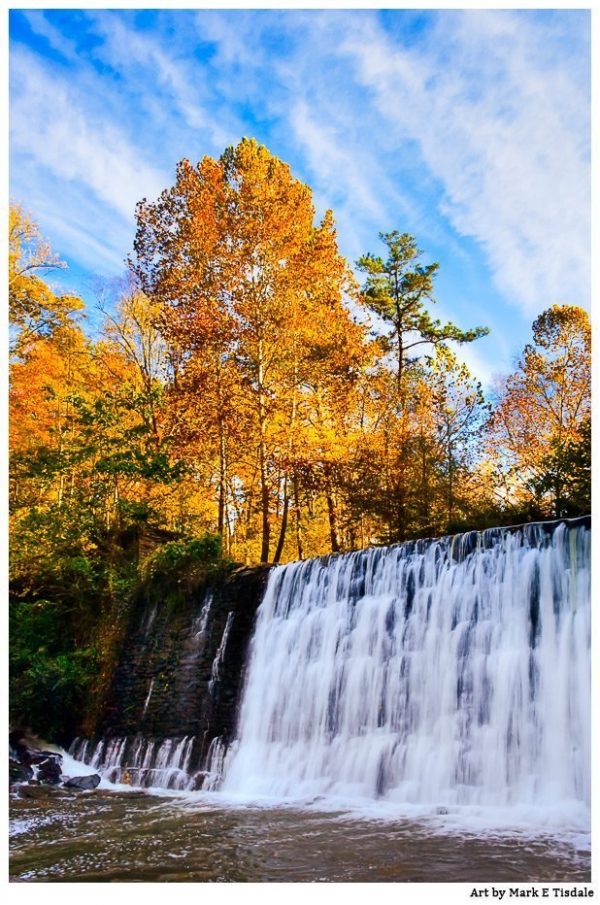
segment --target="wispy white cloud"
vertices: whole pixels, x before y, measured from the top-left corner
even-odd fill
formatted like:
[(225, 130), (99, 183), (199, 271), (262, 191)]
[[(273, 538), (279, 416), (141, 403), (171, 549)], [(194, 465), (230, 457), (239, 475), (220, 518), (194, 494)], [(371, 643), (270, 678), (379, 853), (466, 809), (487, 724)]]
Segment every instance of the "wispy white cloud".
[(54, 175), (30, 160), (22, 159), (18, 173), (14, 176), (12, 189), (15, 200), (24, 203), (39, 223), (44, 234), (51, 238), (54, 250), (63, 260), (76, 262), (82, 268), (100, 273), (120, 273), (124, 267), (124, 259), (133, 237), (133, 218), (130, 223), (120, 217), (116, 217), (113, 209), (100, 201), (86, 189), (85, 185), (74, 182), (66, 183), (62, 188), (60, 206), (56, 202), (56, 195), (47, 189)]
[(92, 112), (78, 87), (39, 62), (32, 54), (20, 49), (13, 51), (11, 59), (11, 142), (13, 154), (32, 158), (51, 173), (55, 179), (79, 182), (122, 217), (130, 220), (140, 197), (155, 197), (167, 183), (165, 174), (143, 158), (139, 148), (133, 147), (114, 123)]
[(458, 233), (473, 238), (482, 245), (497, 285), (504, 295), (530, 315), (546, 305), (570, 300), (589, 305), (589, 150), (586, 139), (588, 97), (579, 68), (569, 69), (564, 58), (551, 60), (544, 51), (549, 29), (531, 27), (523, 19), (506, 12), (489, 13), (469, 12), (444, 18), (443, 27), (420, 52), (396, 46), (373, 19), (359, 31), (349, 28), (341, 42), (341, 50), (353, 61), (358, 79), (373, 92), (373, 99), (386, 125), (401, 141), (416, 140), (425, 163), (443, 186), (441, 209)]
[(209, 135), (214, 146), (225, 146), (231, 139), (232, 131), (222, 126), (220, 122), (201, 100), (209, 101), (210, 91), (203, 72), (198, 71), (192, 60), (178, 61), (172, 52), (167, 53), (160, 42), (152, 36), (127, 26), (124, 21), (109, 13), (89, 12), (88, 16), (94, 24), (96, 34), (104, 39), (102, 45), (95, 50), (96, 55), (117, 69), (120, 73), (133, 72), (138, 80), (144, 71), (151, 80), (156, 89), (162, 88), (161, 104), (172, 104), (189, 128)]
[(265, 20), (264, 13), (257, 16), (255, 12), (247, 12), (240, 9), (235, 12), (235, 22), (228, 16), (216, 10), (203, 10), (196, 13), (194, 21), (196, 34), (200, 40), (213, 44), (216, 48), (214, 63), (217, 68), (225, 69), (231, 67), (256, 69), (264, 62), (263, 50), (261, 42)]
[(317, 175), (322, 187), (332, 197), (341, 193), (351, 199), (353, 205), (360, 207), (364, 215), (382, 219), (384, 215), (382, 206), (365, 175), (361, 170), (359, 158), (352, 151), (340, 141), (331, 125), (318, 123), (304, 100), (300, 100), (292, 106), (289, 112), (289, 120), (296, 140), (306, 153), (309, 169)]
[(397, 226), (408, 219), (412, 223), (422, 222), (423, 216), (409, 196), (400, 190), (371, 149), (362, 140), (356, 129), (346, 128), (343, 121), (336, 123), (326, 111), (303, 98), (290, 106), (286, 113), (287, 121), (298, 151), (302, 155), (309, 180), (321, 208), (333, 208), (339, 226), (344, 249), (353, 261), (376, 243), (378, 231)]
[(57, 51), (66, 59), (72, 61), (77, 60), (77, 52), (75, 42), (67, 37), (45, 17), (43, 10), (24, 10), (23, 13), (30, 27), (34, 33), (46, 39), (52, 49)]

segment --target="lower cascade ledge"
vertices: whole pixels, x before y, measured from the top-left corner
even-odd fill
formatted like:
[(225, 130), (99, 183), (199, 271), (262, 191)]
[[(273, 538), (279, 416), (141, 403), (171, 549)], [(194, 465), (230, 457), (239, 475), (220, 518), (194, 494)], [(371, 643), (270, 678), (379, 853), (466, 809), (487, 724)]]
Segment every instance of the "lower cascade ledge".
[(96, 770), (109, 782), (143, 788), (157, 788), (181, 791), (212, 791), (219, 787), (222, 778), (223, 764), (227, 747), (219, 737), (208, 740), (192, 736), (160, 738), (138, 736), (110, 737), (96, 739), (76, 738), (69, 747), (69, 755)]

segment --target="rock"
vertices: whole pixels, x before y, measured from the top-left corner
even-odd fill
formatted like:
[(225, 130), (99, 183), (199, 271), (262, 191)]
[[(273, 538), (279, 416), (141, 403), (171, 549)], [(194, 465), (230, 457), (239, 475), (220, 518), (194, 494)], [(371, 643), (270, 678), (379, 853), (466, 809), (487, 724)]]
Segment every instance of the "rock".
[(447, 815), (449, 812), (447, 807), (443, 806), (438, 806), (436, 809), (435, 813), (438, 815)]
[(13, 730), (9, 735), (9, 783), (32, 781), (54, 786), (61, 784), (62, 766), (62, 755), (56, 751), (43, 749), (37, 738), (28, 735), (22, 730)]
[(64, 789), (54, 785), (42, 785), (26, 783), (15, 786), (13, 791), (17, 791), (21, 798), (33, 799), (37, 800), (50, 798), (67, 796), (68, 792)]
[(26, 782), (32, 779), (34, 775), (33, 771), (31, 767), (16, 760), (12, 757), (9, 758), (9, 784), (11, 785), (22, 782)]
[(54, 751), (29, 749), (30, 763), (33, 764), (40, 764), (47, 761), (55, 761), (62, 764), (62, 755)]
[(63, 776), (62, 780), (65, 787), (81, 790), (90, 790), (95, 788), (101, 783), (101, 777), (97, 774), (91, 774), (91, 775), (71, 777), (71, 778)]
[(32, 748), (25, 743), (24, 734), (20, 731), (14, 731), (9, 734), (9, 757), (13, 760), (25, 766), (30, 766), (31, 762), (31, 756), (36, 752)]
[(60, 784), (61, 780), (62, 770), (61, 766), (62, 762), (62, 758), (60, 755), (48, 752), (42, 752), (38, 755), (34, 755), (31, 759), (31, 764), (36, 778), (39, 782), (47, 784), (56, 785)]

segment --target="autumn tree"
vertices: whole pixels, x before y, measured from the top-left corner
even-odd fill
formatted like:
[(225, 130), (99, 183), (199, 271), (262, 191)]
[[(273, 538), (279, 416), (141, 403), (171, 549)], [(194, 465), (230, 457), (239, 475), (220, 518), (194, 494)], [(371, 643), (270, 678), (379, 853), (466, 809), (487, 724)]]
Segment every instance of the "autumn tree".
[(161, 416), (167, 387), (173, 375), (173, 352), (162, 333), (160, 325), (161, 307), (147, 297), (131, 280), (121, 281), (115, 305), (106, 302), (102, 292), (98, 300), (98, 308), (103, 316), (101, 331), (103, 341), (96, 344), (96, 356), (104, 356), (103, 369), (117, 376), (126, 364), (126, 382), (142, 404), (137, 408), (157, 450), (164, 439), (164, 420)]
[[(53, 567), (59, 574), (65, 562), (85, 562), (86, 552), (108, 543), (109, 536), (151, 511), (158, 522), (165, 519), (164, 499), (182, 476), (181, 465), (173, 458), (169, 438), (163, 436), (164, 387), (155, 375), (148, 385), (134, 350), (143, 342), (130, 323), (131, 299), (124, 299), (110, 321), (110, 328), (127, 339), (128, 347), (116, 342), (112, 335), (92, 341), (76, 322), (55, 327), (52, 333), (28, 344), (11, 364), (10, 421), (11, 430), (10, 487), (11, 530), (11, 573), (14, 580), (38, 573), (47, 584)], [(141, 299), (136, 299), (136, 317), (142, 322)]]
[(11, 329), (11, 352), (23, 351), (33, 341), (49, 334), (54, 330), (69, 323), (71, 315), (83, 307), (81, 300), (69, 294), (58, 295), (50, 288), (45, 279), (50, 272), (64, 268), (65, 264), (52, 251), (48, 242), (41, 236), (38, 225), (20, 205), (11, 204), (9, 211), (9, 256), (8, 265), (9, 287), (9, 321)]
[(310, 189), (292, 176), (289, 167), (252, 140), (244, 139), (237, 147), (227, 149), (218, 161), (205, 157), (196, 167), (184, 160), (178, 167), (175, 186), (164, 191), (156, 203), (143, 202), (138, 208), (133, 272), (147, 296), (163, 305), (165, 331), (183, 350), (183, 371), (195, 375), (195, 391), (211, 401), (212, 413), (204, 409), (204, 422), (217, 447), (219, 498), (219, 528), (222, 532), (230, 493), (230, 455), (238, 457), (236, 496), (242, 491), (248, 506), (238, 525), (250, 525), (253, 508), (260, 513), (260, 560), (270, 559), (274, 518), (279, 514), (280, 530), (274, 557), (281, 557), (288, 521), (294, 442), (299, 427), (301, 402), (309, 391), (307, 381), (331, 333), (331, 325), (351, 321), (341, 302), (348, 269), (338, 253), (331, 214), (316, 226)]
[[(10, 296), (14, 344), (10, 367), (10, 559), (11, 697), (18, 716), (37, 717), (42, 730), (62, 731), (66, 718), (61, 706), (47, 708), (48, 695), (59, 702), (80, 701), (97, 687), (99, 669), (98, 652), (109, 640), (107, 613), (111, 610), (116, 624), (136, 577), (135, 565), (121, 540), (141, 512), (146, 513), (164, 488), (179, 483), (178, 462), (172, 462), (162, 436), (162, 384), (154, 367), (156, 344), (146, 342), (152, 337), (151, 318), (139, 297), (126, 299), (111, 313), (104, 337), (86, 335), (78, 314), (84, 303), (57, 297), (44, 278), (54, 260), (41, 244), (33, 246), (37, 231), (30, 220), (11, 232)], [(106, 618), (102, 640), (98, 641), (100, 618)], [(155, 517), (165, 518), (165, 506)]]
[(429, 365), (425, 381), (431, 393), (432, 413), (436, 444), (431, 469), (437, 476), (438, 485), (441, 492), (438, 504), (441, 510), (444, 531), (450, 533), (459, 526), (466, 524), (476, 507), (475, 491), (473, 478), (476, 464), (483, 451), (483, 429), (489, 409), (480, 382), (473, 378), (465, 364), (458, 361), (455, 354), (440, 346)]
[(588, 314), (580, 307), (555, 305), (543, 312), (533, 323), (533, 341), (526, 346), (518, 362), (516, 371), (504, 380), (498, 389), (496, 406), (490, 425), (490, 437), (497, 464), (497, 480), (501, 481), (506, 502), (536, 517), (556, 517), (589, 510), (590, 496), (591, 330)]
[(382, 363), (368, 370), (361, 381), (360, 432), (347, 463), (349, 504), (353, 519), (360, 519), (360, 536), (371, 542), (393, 543), (413, 537), (436, 536), (469, 524), (477, 509), (479, 488), (475, 475), (483, 454), (483, 432), (488, 409), (481, 386), (451, 351), (439, 347), (434, 356), (427, 356), (404, 374), (404, 406), (397, 406), (396, 376)]
[(80, 328), (75, 324), (57, 329), (50, 338), (41, 338), (11, 365), (10, 417), (11, 439), (11, 506), (16, 507), (55, 503), (59, 509), (72, 491), (76, 464), (71, 461), (70, 450), (74, 430), (72, 394), (85, 391), (90, 360), (89, 344)]
[[(412, 497), (416, 459), (413, 448), (409, 442), (414, 426), (409, 407), (405, 406), (399, 412), (396, 379), (384, 362), (378, 361), (362, 377), (359, 392), (359, 436), (352, 450), (348, 464), (347, 486), (349, 498), (349, 507), (354, 517), (359, 519), (361, 536), (366, 537), (368, 543), (390, 543), (407, 538), (412, 521)], [(404, 388), (407, 396), (414, 400), (413, 391), (415, 376), (414, 372), (404, 376)]]

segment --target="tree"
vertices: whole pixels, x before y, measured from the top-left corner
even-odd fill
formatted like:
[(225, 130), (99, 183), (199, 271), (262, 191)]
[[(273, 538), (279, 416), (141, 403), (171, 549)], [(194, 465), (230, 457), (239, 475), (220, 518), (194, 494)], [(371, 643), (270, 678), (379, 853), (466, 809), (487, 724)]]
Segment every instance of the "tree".
[[(260, 560), (269, 560), (274, 522), (280, 518), (280, 532), (274, 558), (281, 557), (288, 521), (291, 464), (304, 396), (310, 392), (308, 379), (320, 355), (328, 355), (334, 333), (339, 338), (341, 322), (351, 333), (352, 325), (341, 298), (348, 276), (347, 267), (338, 252), (331, 213), (317, 226), (310, 189), (292, 176), (289, 167), (253, 140), (244, 139), (234, 148), (228, 148), (217, 161), (205, 157), (195, 168), (186, 159), (178, 165), (175, 186), (164, 191), (156, 203), (142, 202), (138, 207), (133, 272), (146, 296), (163, 307), (162, 323), (167, 337), (177, 343), (182, 355), (182, 372), (195, 378), (187, 386), (207, 395), (202, 414), (218, 460), (219, 529), (223, 531), (229, 502), (243, 494), (246, 511), (236, 525), (251, 531), (253, 511), (260, 512)], [(237, 424), (243, 425), (243, 455), (236, 449), (240, 468), (232, 495), (230, 464)], [(231, 392), (236, 394), (235, 412), (231, 407)]]
[(145, 399), (146, 405), (138, 410), (146, 417), (146, 423), (157, 447), (162, 441), (159, 411), (165, 386), (171, 371), (170, 350), (160, 328), (161, 307), (140, 292), (130, 280), (123, 288), (114, 312), (100, 300), (98, 306), (105, 318), (101, 329), (106, 343), (97, 345), (96, 353), (104, 356), (103, 368), (107, 371), (122, 371), (124, 361), (128, 364), (127, 379), (134, 392)]
[(588, 314), (580, 307), (555, 305), (543, 312), (533, 324), (533, 342), (526, 346), (513, 374), (506, 378), (498, 389), (497, 404), (490, 423), (490, 441), (496, 457), (498, 479), (504, 486), (504, 495), (508, 504), (523, 508), (535, 517), (558, 517), (588, 510), (590, 473), (589, 462), (591, 395), (591, 329)]
[(473, 474), (482, 455), (482, 434), (487, 408), (480, 385), (449, 350), (438, 347), (435, 355), (410, 368), (404, 376), (405, 403), (400, 412), (395, 401), (395, 377), (387, 368), (379, 367), (364, 380), (365, 390), (361, 435), (352, 452), (347, 467), (350, 504), (353, 514), (365, 516), (370, 529), (366, 535), (389, 544), (421, 536), (436, 536), (469, 524), (476, 510), (479, 490)]
[(55, 503), (60, 509), (67, 495), (72, 493), (75, 483), (76, 462), (71, 461), (69, 452), (75, 431), (72, 398), (75, 393), (87, 394), (92, 368), (90, 345), (79, 326), (71, 324), (56, 329), (49, 337), (41, 337), (11, 364), (10, 404), (11, 506), (15, 509), (25, 506)]
[(480, 383), (473, 379), (466, 365), (460, 363), (449, 350), (439, 347), (431, 363), (425, 381), (431, 388), (431, 396), (436, 443), (435, 447), (433, 468), (437, 473), (441, 497), (438, 504), (442, 513), (444, 531), (449, 533), (469, 520), (474, 508), (468, 491), (472, 491), (474, 467), (481, 452), (481, 437), (486, 415), (489, 411)]
[(415, 239), (410, 234), (393, 231), (389, 233), (380, 233), (379, 237), (387, 247), (388, 255), (386, 259), (367, 254), (359, 259), (356, 267), (367, 274), (363, 292), (363, 298), (367, 306), (386, 323), (391, 325), (391, 330), (384, 339), (386, 351), (395, 350), (397, 366), (397, 386), (401, 392), (403, 372), (410, 361), (408, 355), (412, 350), (424, 345), (443, 347), (450, 340), (461, 344), (473, 341), (489, 333), (488, 328), (480, 327), (464, 331), (451, 323), (444, 324), (432, 318), (425, 306), (426, 301), (434, 302), (433, 282), (440, 264), (421, 265), (418, 261), (423, 252), (417, 247)]
[(69, 322), (73, 313), (82, 309), (83, 305), (80, 299), (68, 294), (57, 296), (50, 288), (44, 278), (49, 272), (66, 266), (52, 251), (49, 245), (40, 235), (38, 226), (22, 207), (11, 203), (9, 214), (9, 320), (13, 336), (11, 351), (21, 353), (33, 341), (49, 334)]

